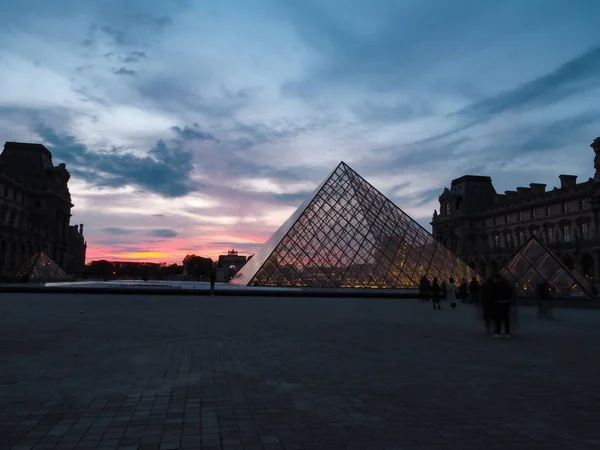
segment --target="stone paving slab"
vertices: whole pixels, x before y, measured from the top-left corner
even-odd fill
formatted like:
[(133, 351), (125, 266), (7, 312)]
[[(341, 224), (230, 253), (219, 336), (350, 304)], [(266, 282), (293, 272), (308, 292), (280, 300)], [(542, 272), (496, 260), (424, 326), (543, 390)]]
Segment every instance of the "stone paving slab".
[(304, 298), (48, 295), (1, 293), (0, 302), (0, 449), (437, 449), (600, 449), (600, 359), (596, 348), (600, 338), (600, 313), (593, 310), (557, 310), (555, 320), (537, 320), (534, 309), (519, 310), (518, 329), (512, 341), (487, 339), (476, 312), (471, 305), (459, 305), (458, 311), (436, 310), (415, 300)]

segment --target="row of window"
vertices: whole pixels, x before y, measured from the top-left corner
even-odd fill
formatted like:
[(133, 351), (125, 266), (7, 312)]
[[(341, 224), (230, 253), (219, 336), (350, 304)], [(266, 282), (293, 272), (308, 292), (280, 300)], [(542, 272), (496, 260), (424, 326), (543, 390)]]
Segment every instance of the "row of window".
[[(537, 218), (538, 214), (538, 208), (531, 208), (527, 217), (524, 211), (519, 211), (516, 213), (516, 217), (517, 223), (527, 219), (532, 220)], [(556, 213), (556, 207), (559, 205), (549, 205), (545, 207), (545, 217), (549, 217)], [(569, 206), (569, 202), (565, 202), (561, 205), (560, 214), (568, 214), (570, 211)], [(586, 209), (587, 205), (585, 199), (579, 199), (579, 211)], [(505, 214), (503, 224), (511, 223), (511, 214)], [(493, 226), (499, 224), (499, 217), (495, 216), (492, 219)]]
[(0, 185), (0, 197), (5, 198), (18, 204), (25, 204), (25, 196), (11, 187), (4, 185)]
[[(516, 234), (516, 242), (511, 232), (506, 232), (504, 236), (507, 247), (511, 247), (516, 244), (523, 245), (528, 238), (524, 230), (519, 230)], [(555, 242), (560, 242), (560, 238), (558, 235), (558, 230), (555, 231), (554, 227), (550, 226), (545, 228), (544, 232), (544, 236), (540, 236), (538, 229), (532, 229), (532, 235), (542, 237), (545, 241), (550, 243)], [(577, 229), (573, 229), (570, 224), (564, 224), (562, 227), (562, 242), (568, 243), (572, 241), (574, 237), (572, 234)], [(588, 223), (584, 222), (580, 224), (579, 229), (580, 234), (579, 238), (583, 239), (587, 239), (589, 235), (589, 227)], [(494, 248), (499, 248), (503, 247), (500, 238), (500, 233), (495, 233), (493, 236), (493, 244)]]

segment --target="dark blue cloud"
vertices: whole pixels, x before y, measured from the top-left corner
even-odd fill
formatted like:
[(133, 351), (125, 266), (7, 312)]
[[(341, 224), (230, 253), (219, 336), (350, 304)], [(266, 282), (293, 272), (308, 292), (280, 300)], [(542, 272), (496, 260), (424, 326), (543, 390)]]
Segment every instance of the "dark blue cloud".
[(115, 28), (111, 26), (103, 26), (99, 29), (113, 40), (115, 44), (121, 45), (125, 45), (130, 43), (127, 37), (126, 31), (124, 30)]
[(137, 50), (135, 51), (131, 51), (129, 54), (129, 56), (136, 57), (134, 58), (144, 59), (148, 57), (146, 52), (145, 51), (141, 51)]
[(128, 69), (124, 67), (119, 68), (121, 69), (114, 71), (115, 75), (123, 75), (132, 76), (136, 74), (136, 73), (134, 70)]
[(175, 230), (169, 229), (153, 229), (155, 230), (151, 230), (148, 234), (149, 236), (167, 238), (173, 238), (177, 236), (178, 236), (178, 234)]
[(561, 65), (551, 72), (516, 88), (493, 97), (475, 103), (457, 112), (458, 115), (474, 119), (478, 123), (505, 112), (543, 106), (558, 102), (572, 95), (588, 91), (600, 87), (600, 46), (599, 46)]
[(186, 126), (182, 129), (177, 126), (170, 128), (176, 133), (177, 137), (183, 140), (216, 140), (210, 133), (206, 133), (201, 131), (198, 124), (194, 124), (192, 128)]
[(193, 169), (192, 158), (192, 153), (183, 149), (183, 141), (178, 139), (169, 144), (162, 140), (158, 140), (154, 146), (148, 150), (148, 156), (139, 156), (127, 152), (123, 153), (114, 148), (108, 151), (92, 151), (73, 136), (59, 132), (39, 122), (35, 128), (36, 132), (50, 148), (56, 158), (67, 163), (71, 171), (87, 181), (100, 186), (115, 187), (130, 185), (168, 197), (179, 197), (184, 196), (196, 189), (191, 179)]
[(102, 229), (103, 232), (110, 234), (118, 235), (131, 234), (135, 232), (135, 230), (125, 228), (117, 227), (107, 227)]

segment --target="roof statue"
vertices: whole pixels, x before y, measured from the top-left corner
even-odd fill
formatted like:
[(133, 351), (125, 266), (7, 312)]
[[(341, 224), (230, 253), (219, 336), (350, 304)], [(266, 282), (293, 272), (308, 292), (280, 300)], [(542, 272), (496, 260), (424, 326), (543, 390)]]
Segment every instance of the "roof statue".
[(442, 280), (480, 277), (472, 269), (435, 239), (423, 228), (346, 164), (342, 161), (334, 170), (240, 270), (229, 283), (236, 285), (382, 288), (416, 288), (423, 276)]
[(535, 296), (537, 286), (541, 283), (548, 283), (552, 297), (584, 297), (595, 298), (590, 283), (578, 272), (570, 271), (548, 247), (538, 240), (537, 236), (532, 236), (516, 253), (500, 271), (500, 275), (514, 284), (521, 296)]

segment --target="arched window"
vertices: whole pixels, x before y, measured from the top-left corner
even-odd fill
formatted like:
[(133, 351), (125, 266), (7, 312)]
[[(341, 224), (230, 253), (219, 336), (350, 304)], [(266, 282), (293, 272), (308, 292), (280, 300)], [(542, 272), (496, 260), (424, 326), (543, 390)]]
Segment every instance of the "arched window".
[(564, 224), (562, 228), (563, 234), (563, 242), (567, 243), (571, 241), (571, 234), (570, 225), (568, 224)]

